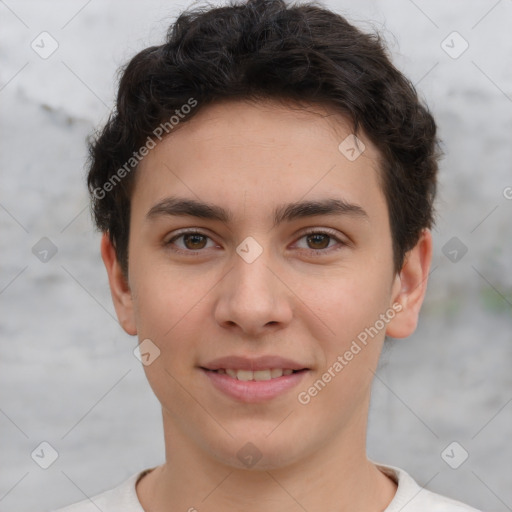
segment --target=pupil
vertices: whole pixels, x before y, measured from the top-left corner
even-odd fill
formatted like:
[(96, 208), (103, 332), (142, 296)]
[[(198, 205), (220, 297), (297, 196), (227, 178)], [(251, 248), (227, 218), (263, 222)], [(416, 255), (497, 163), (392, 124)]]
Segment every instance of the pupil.
[[(328, 246), (328, 240), (329, 236), (325, 234), (313, 234), (315, 235), (310, 235), (308, 238), (308, 242), (312, 242), (310, 241), (313, 240), (312, 244), (320, 243), (321, 247), (313, 247), (317, 249), (320, 248), (325, 248)], [(320, 239), (323, 238), (324, 242), (327, 242), (322, 244), (321, 240), (319, 243), (319, 239)]]

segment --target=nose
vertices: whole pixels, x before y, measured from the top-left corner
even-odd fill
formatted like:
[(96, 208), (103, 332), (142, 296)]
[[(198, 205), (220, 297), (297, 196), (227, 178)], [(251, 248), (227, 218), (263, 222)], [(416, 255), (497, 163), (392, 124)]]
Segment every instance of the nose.
[(264, 251), (257, 259), (249, 263), (235, 253), (233, 257), (233, 266), (219, 284), (218, 291), (219, 295), (215, 307), (215, 319), (220, 326), (233, 330), (251, 337), (257, 337), (285, 327), (290, 323), (293, 314), (292, 301), (293, 295), (279, 274), (278, 267)]

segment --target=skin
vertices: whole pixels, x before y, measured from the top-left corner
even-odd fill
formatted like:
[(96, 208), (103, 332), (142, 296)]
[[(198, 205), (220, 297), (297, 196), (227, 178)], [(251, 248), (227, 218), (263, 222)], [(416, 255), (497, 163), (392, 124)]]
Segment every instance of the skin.
[[(132, 201), (128, 275), (125, 279), (107, 235), (102, 238), (101, 249), (119, 322), (127, 333), (151, 340), (161, 351), (159, 358), (143, 369), (162, 407), (167, 461), (141, 479), (136, 489), (145, 511), (190, 510), (224, 511), (233, 506), (248, 511), (383, 511), (396, 493), (396, 484), (367, 459), (365, 442), (371, 385), (386, 334), (394, 339), (409, 336), (415, 329), (425, 291), (432, 254), (431, 232), (424, 230), (416, 246), (408, 253), (401, 272), (394, 274), (391, 233), (386, 202), (379, 181), (378, 151), (363, 133), (357, 135), (366, 144), (363, 154), (351, 162), (337, 148), (352, 131), (344, 118), (318, 105), (303, 109), (270, 101), (228, 101), (207, 106), (157, 145), (138, 166)], [(239, 403), (216, 390), (198, 367), (214, 358), (235, 354), (251, 357), (271, 354), (294, 359), (310, 369), (297, 387), (263, 403)], [(368, 218), (346, 215), (324, 215), (296, 219), (273, 227), (273, 208), (284, 203), (335, 197), (358, 205), (366, 211)], [(312, 385), (349, 347), (358, 335), (396, 304), (403, 308), (306, 406), (298, 402), (297, 395)], [(234, 220), (227, 222), (184, 216), (146, 216), (153, 206), (170, 195), (210, 202), (230, 211)], [(256, 260), (248, 264), (235, 250), (248, 235), (254, 238), (264, 250)], [(262, 458), (249, 469), (235, 455), (248, 442), (255, 444)], [(166, 245), (181, 228), (197, 228), (208, 238), (191, 239), (181, 237)], [(304, 229), (331, 230), (345, 245), (333, 238), (307, 239)], [(199, 252), (195, 255), (176, 253), (173, 248)]]

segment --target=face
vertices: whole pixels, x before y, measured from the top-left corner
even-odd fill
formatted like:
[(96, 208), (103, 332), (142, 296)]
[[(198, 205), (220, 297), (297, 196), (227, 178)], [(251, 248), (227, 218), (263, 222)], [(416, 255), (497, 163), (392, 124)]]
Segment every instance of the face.
[(404, 337), (414, 330), (430, 259), (429, 232), (409, 255), (403, 273), (395, 275), (387, 204), (379, 183), (378, 151), (364, 135), (358, 135), (365, 147), (362, 154), (338, 147), (352, 132), (344, 119), (318, 107), (306, 111), (270, 102), (258, 103), (231, 101), (208, 106), (153, 148), (138, 167), (131, 208), (128, 281), (124, 283), (106, 236), (103, 241), (103, 252), (118, 316), (125, 330), (146, 343), (151, 363), (144, 367), (149, 382), (162, 406), (166, 432), (195, 451), (231, 466), (244, 467), (247, 454), (261, 457), (257, 467), (276, 468), (320, 452), (327, 446), (348, 442), (363, 444), (371, 382), (386, 335)]

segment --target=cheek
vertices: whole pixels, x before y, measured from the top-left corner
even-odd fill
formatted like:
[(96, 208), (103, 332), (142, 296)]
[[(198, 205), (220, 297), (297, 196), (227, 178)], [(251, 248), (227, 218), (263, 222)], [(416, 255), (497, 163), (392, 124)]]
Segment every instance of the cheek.
[(138, 331), (140, 336), (160, 338), (168, 338), (173, 332), (182, 330), (191, 323), (190, 319), (195, 315), (196, 307), (200, 307), (200, 300), (207, 292), (209, 287), (204, 279), (199, 279), (188, 276), (186, 270), (178, 271), (160, 263), (154, 262), (142, 255), (138, 255), (138, 261), (147, 263), (136, 266), (133, 270), (133, 280), (136, 285), (134, 296), (134, 306)]
[(198, 289), (187, 285), (185, 277), (167, 276), (165, 272), (161, 272), (154, 267), (151, 272), (147, 272), (139, 283), (134, 303), (139, 340), (150, 339), (159, 349), (158, 357), (151, 364), (144, 367), (147, 379), (155, 394), (162, 404), (173, 404), (172, 410), (180, 410), (181, 407), (190, 406), (189, 400), (180, 383), (187, 379), (191, 368), (195, 363), (193, 356), (197, 352), (204, 324), (200, 320), (206, 313), (203, 305), (200, 301), (201, 295)]
[[(312, 299), (311, 308), (328, 328), (326, 335), (316, 338), (322, 349), (323, 354), (315, 379), (307, 384), (312, 387), (302, 389), (304, 400), (311, 400), (306, 409), (314, 416), (321, 418), (329, 417), (335, 423), (349, 416), (366, 398), (369, 393), (373, 377), (372, 371), (376, 369), (384, 340), (385, 328), (375, 330), (374, 326), (382, 314), (386, 312), (388, 296), (385, 286), (374, 279), (360, 274), (358, 278), (341, 279), (323, 288), (323, 293), (303, 290)], [(338, 404), (339, 408), (328, 408), (325, 404)]]
[(358, 271), (354, 269), (346, 269), (341, 275), (328, 277), (320, 282), (316, 280), (308, 284), (304, 281), (298, 293), (303, 297), (307, 297), (306, 303), (328, 327), (328, 332), (338, 340), (346, 340), (355, 336), (364, 328), (374, 323), (381, 313), (385, 312), (389, 301), (390, 293), (381, 275), (379, 279), (369, 271)]

